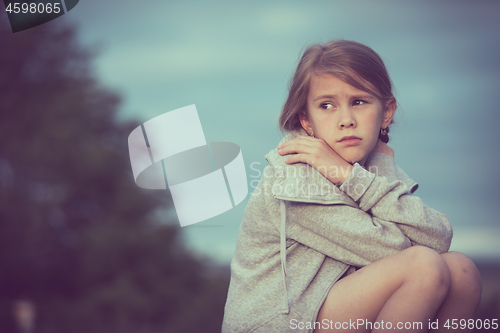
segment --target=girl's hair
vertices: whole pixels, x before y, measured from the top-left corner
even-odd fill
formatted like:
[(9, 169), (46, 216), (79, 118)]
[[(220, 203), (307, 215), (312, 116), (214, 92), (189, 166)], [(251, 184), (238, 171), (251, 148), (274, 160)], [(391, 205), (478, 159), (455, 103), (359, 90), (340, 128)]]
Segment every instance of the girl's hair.
[[(306, 49), (289, 84), (289, 93), (279, 117), (279, 127), (282, 132), (302, 129), (299, 116), (300, 112), (307, 111), (307, 98), (312, 75), (329, 74), (333, 75), (356, 88), (367, 92), (378, 98), (384, 106), (393, 98), (392, 85), (386, 67), (377, 53), (370, 48), (360, 43), (346, 40), (335, 40), (322, 45), (316, 44), (311, 46)], [(379, 134), (379, 138), (386, 143), (390, 140), (388, 135)]]

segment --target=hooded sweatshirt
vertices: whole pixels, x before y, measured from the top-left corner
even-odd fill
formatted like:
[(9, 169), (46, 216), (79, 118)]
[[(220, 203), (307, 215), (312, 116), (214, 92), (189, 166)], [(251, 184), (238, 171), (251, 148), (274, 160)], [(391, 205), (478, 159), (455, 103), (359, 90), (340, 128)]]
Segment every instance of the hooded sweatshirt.
[[(248, 201), (240, 228), (235, 253), (231, 263), (231, 278), (226, 303), (222, 329), (222, 333), (255, 332), (312, 332), (319, 311), (331, 288), (336, 281), (362, 267), (414, 245), (423, 245), (442, 253), (447, 252), (451, 243), (452, 228), (446, 216), (424, 205), (420, 199), (412, 194), (419, 187), (395, 162), (394, 157), (381, 153), (371, 153), (367, 159), (364, 167), (355, 162), (351, 173), (342, 185), (334, 185), (316, 169), (304, 163), (287, 164), (284, 160), (290, 156), (280, 156), (276, 147), (265, 156), (268, 163), (257, 186)], [(307, 133), (303, 129), (290, 132), (281, 140), (280, 144)]]

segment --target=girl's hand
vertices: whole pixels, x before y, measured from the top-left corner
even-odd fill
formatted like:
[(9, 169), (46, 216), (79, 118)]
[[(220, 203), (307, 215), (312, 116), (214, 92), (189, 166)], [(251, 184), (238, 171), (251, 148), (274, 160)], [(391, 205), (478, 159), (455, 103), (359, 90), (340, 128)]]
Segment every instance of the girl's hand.
[(285, 155), (295, 153), (295, 155), (291, 155), (286, 161), (287, 164), (300, 162), (308, 164), (316, 169), (334, 184), (341, 184), (348, 178), (353, 168), (351, 164), (350, 164), (341, 157), (323, 140), (304, 135), (286, 142), (278, 147), (278, 151), (280, 155)]
[(374, 152), (384, 153), (390, 156), (394, 157), (394, 150), (385, 143), (378, 139), (375, 148), (371, 151)]

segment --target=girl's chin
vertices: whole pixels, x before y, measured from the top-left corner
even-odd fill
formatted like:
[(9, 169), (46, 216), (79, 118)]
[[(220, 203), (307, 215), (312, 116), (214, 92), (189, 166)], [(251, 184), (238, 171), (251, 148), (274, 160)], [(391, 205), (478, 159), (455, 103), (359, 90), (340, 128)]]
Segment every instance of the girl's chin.
[(355, 156), (341, 156), (344, 160), (351, 164), (353, 164), (357, 162), (361, 164), (361, 162), (364, 158), (363, 157)]

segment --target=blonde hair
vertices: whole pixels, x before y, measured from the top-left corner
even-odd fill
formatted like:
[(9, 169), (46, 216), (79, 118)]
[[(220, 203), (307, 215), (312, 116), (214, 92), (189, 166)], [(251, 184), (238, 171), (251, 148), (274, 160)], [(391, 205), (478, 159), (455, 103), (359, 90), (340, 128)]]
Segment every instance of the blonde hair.
[[(316, 44), (308, 47), (304, 52), (289, 85), (289, 93), (281, 112), (279, 119), (279, 127), (282, 132), (302, 129), (299, 116), (300, 112), (307, 111), (307, 96), (312, 75), (329, 74), (333, 75), (356, 88), (367, 92), (378, 98), (384, 105), (394, 98), (392, 91), (392, 84), (386, 68), (382, 60), (377, 53), (367, 46), (357, 42), (345, 40), (335, 40), (322, 45)], [(380, 139), (386, 143), (389, 139), (388, 135), (379, 135)]]

